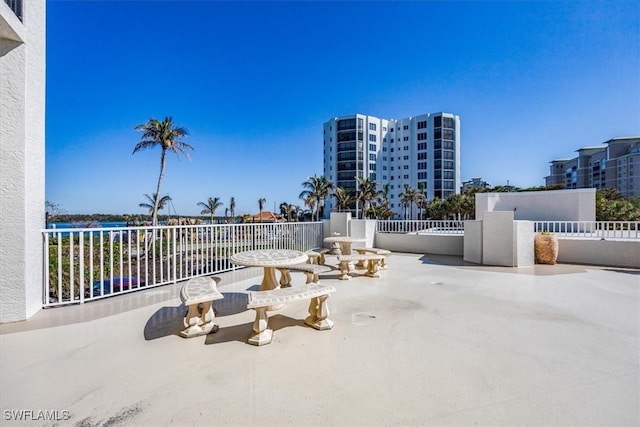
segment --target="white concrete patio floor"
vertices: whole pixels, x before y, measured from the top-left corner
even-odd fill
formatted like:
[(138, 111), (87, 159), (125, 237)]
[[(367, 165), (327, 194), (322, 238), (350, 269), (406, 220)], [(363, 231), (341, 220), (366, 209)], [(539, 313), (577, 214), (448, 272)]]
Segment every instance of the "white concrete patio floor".
[[(44, 310), (26, 322), (0, 325), (0, 405), (2, 425), (149, 426), (176, 425), (286, 426), (317, 425), (354, 426), (435, 425), (636, 426), (640, 424), (640, 298), (640, 271), (571, 265), (506, 268), (465, 265), (459, 258), (393, 254), (380, 280), (357, 276), (350, 281), (337, 281), (337, 270), (321, 276), (321, 282), (338, 288), (328, 301), (335, 327), (329, 331), (317, 331), (303, 325), (308, 302), (298, 302), (270, 315), (275, 340), (268, 346), (256, 347), (246, 344), (255, 313), (246, 310), (246, 290), (258, 284), (261, 270), (249, 269), (218, 275), (225, 300), (216, 301), (218, 333), (186, 340), (178, 336), (185, 308), (180, 306), (178, 284), (77, 306)], [(57, 422), (14, 422), (6, 416), (10, 410), (67, 410), (71, 419)], [(292, 273), (295, 286), (305, 282), (302, 273)], [(330, 255), (327, 263), (335, 266), (336, 259)]]

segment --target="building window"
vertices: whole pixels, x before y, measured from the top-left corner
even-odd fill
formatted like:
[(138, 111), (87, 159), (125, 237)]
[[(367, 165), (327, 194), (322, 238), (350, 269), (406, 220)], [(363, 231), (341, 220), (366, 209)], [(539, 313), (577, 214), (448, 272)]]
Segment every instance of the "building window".
[(404, 146), (403, 150), (404, 149), (406, 151), (410, 150), (409, 149), (409, 146)]
[(374, 163), (370, 163), (369, 166), (369, 170), (371, 171), (375, 171), (376, 169), (376, 164)]
[(369, 130), (375, 131), (376, 129), (376, 124), (374, 123), (369, 123)]
[(385, 175), (383, 175), (383, 180), (387, 180), (387, 176)]
[[(427, 179), (427, 172), (419, 172), (418, 175), (418, 179)], [(426, 184), (425, 182), (425, 186), (426, 188)]]
[(427, 162), (419, 162), (417, 166), (418, 169), (421, 170), (427, 169)]
[(369, 156), (369, 160), (371, 161), (375, 161), (376, 159), (376, 155), (372, 153), (370, 153)]
[(403, 130), (408, 130), (409, 128), (409, 126), (408, 125), (404, 125), (403, 128)]
[(390, 170), (391, 169), (392, 172), (394, 170), (394, 166), (391, 166)]
[(376, 173), (371, 173), (370, 176), (370, 177), (374, 182), (376, 179)]
[(409, 169), (409, 165), (405, 165), (404, 164), (403, 169), (408, 170)]
[(427, 143), (418, 143), (417, 148), (419, 150), (427, 150)]
[(376, 151), (377, 149), (376, 145), (374, 144), (369, 144), (369, 150), (372, 151)]
[(390, 152), (394, 152), (394, 148), (392, 147), (391, 146)]
[(387, 151), (387, 147), (383, 147), (383, 152), (386, 152)]
[(403, 159), (405, 160), (409, 160), (409, 156), (407, 155), (405, 155)]
[(372, 134), (369, 134), (369, 141), (374, 142), (376, 142), (377, 138), (376, 140), (376, 135)]
[(383, 170), (387, 170), (387, 166), (383, 166), (382, 168)]
[(426, 129), (427, 127), (427, 121), (421, 121), (417, 123), (417, 128), (420, 129)]
[(435, 116), (434, 119), (434, 127), (441, 127), (442, 121), (442, 116)]
[(419, 152), (417, 158), (419, 160), (426, 160), (427, 158), (427, 153), (425, 152)]
[(425, 132), (421, 133), (418, 133), (417, 136), (417, 140), (419, 141), (423, 140), (427, 140), (427, 133)]
[(444, 117), (443, 120), (443, 127), (445, 128), (454, 129), (454, 122), (453, 118), (448, 117)]
[(404, 175), (404, 179), (407, 180), (409, 179), (409, 175)]
[(394, 140), (392, 137), (390, 142), (393, 143), (394, 141)]
[(454, 138), (454, 131), (451, 129), (445, 129), (442, 131), (442, 135), (443, 139), (453, 140)]
[(408, 141), (409, 139), (409, 137), (408, 136), (404, 136), (403, 139), (403, 141)]
[(387, 131), (387, 127), (383, 126), (382, 129), (383, 131)]

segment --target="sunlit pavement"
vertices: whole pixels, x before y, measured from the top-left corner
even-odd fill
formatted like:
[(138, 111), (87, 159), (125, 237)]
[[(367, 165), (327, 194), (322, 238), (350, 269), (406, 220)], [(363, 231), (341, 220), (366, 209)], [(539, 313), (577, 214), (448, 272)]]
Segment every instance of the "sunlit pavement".
[[(178, 335), (186, 308), (180, 304), (179, 284), (75, 306), (43, 310), (26, 322), (0, 325), (0, 425), (258, 425), (262, 426), (305, 425), (576, 425), (636, 426), (640, 424), (640, 299), (640, 271), (572, 265), (509, 268), (466, 265), (459, 258), (393, 254), (379, 280), (355, 274), (351, 281), (337, 280), (338, 270), (321, 275), (321, 281), (338, 289), (328, 300), (333, 329), (320, 332), (304, 325), (308, 301), (295, 302), (269, 315), (274, 342), (261, 348), (246, 344), (255, 314), (246, 308), (246, 292), (260, 284), (260, 269), (247, 269), (218, 275), (225, 299), (214, 302), (219, 332), (186, 340)], [(293, 272), (293, 286), (304, 284), (304, 274)], [(336, 267), (336, 257), (328, 256), (327, 263)]]

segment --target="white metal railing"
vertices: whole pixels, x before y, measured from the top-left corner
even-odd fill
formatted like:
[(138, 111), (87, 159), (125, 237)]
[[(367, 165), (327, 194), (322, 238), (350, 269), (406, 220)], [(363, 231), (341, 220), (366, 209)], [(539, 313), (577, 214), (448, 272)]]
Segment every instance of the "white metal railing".
[(425, 234), (429, 233), (464, 234), (464, 221), (454, 220), (377, 220), (376, 232), (381, 233), (410, 233)]
[(586, 238), (611, 239), (640, 239), (640, 221), (535, 221), (535, 232), (548, 232), (561, 237)]
[(322, 245), (323, 231), (321, 222), (299, 223), (231, 224), (106, 228), (75, 228), (43, 230), (44, 269), (43, 298), (44, 307), (78, 303), (176, 282), (194, 277), (236, 269), (228, 260), (234, 253), (247, 250), (271, 248), (305, 250)]

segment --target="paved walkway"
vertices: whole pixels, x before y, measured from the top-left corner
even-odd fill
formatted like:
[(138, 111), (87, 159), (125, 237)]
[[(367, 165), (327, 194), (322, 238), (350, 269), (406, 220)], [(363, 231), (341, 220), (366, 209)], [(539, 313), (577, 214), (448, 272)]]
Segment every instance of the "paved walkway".
[[(284, 426), (319, 425), (353, 426), (430, 425), (640, 426), (640, 271), (569, 265), (504, 268), (466, 265), (458, 258), (395, 254), (388, 258), (389, 270), (382, 270), (382, 279), (359, 277), (340, 282), (337, 269), (321, 276), (321, 282), (338, 288), (328, 301), (335, 327), (329, 331), (317, 331), (302, 325), (308, 302), (297, 302), (271, 314), (270, 326), (275, 330), (272, 344), (259, 348), (246, 344), (255, 313), (246, 310), (246, 290), (258, 288), (262, 269), (249, 269), (220, 275), (219, 289), (226, 298), (215, 302), (220, 331), (205, 337), (185, 339), (178, 336), (185, 308), (180, 306), (179, 286), (169, 286), (77, 306), (44, 310), (28, 321), (0, 326), (0, 409), (3, 425), (147, 426), (180, 425)], [(69, 420), (56, 422), (15, 422), (11, 419), (19, 410), (53, 411)], [(302, 273), (292, 273), (293, 285), (305, 283)], [(327, 256), (328, 264), (336, 266), (336, 256)]]

